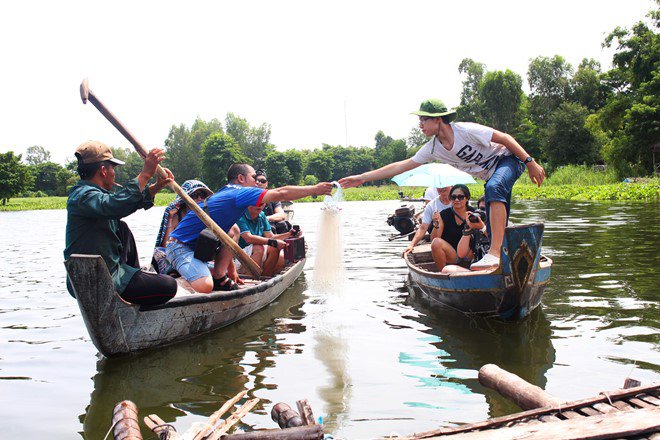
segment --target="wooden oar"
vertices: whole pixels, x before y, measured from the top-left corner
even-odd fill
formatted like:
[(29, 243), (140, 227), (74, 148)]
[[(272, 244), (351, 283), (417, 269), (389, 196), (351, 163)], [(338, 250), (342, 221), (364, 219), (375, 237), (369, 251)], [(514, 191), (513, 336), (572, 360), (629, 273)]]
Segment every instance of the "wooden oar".
[[(203, 209), (199, 207), (189, 195), (173, 180), (169, 185), (174, 191), (178, 195), (182, 198), (188, 207), (193, 210), (206, 226), (211, 229), (215, 236), (225, 245), (229, 247), (238, 258), (248, 269), (253, 276), (259, 277), (262, 271), (260, 267), (241, 249), (239, 245), (230, 238), (213, 220)], [(95, 95), (88, 86), (87, 80), (83, 80), (80, 86), (80, 92), (82, 100), (85, 105), (89, 100), (100, 112), (134, 147), (137, 152), (142, 158), (146, 158), (147, 154), (146, 150), (142, 145), (128, 130), (105, 106)], [(158, 175), (162, 178), (167, 178), (167, 172), (158, 164), (157, 171)]]

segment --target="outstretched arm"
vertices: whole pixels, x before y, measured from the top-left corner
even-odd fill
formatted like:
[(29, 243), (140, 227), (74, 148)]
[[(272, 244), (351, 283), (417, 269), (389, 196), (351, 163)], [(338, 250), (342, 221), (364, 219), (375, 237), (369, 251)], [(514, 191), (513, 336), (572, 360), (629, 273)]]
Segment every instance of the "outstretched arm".
[(411, 159), (407, 159), (402, 161), (392, 163), (375, 170), (369, 171), (362, 174), (345, 177), (339, 180), (339, 184), (344, 188), (350, 188), (359, 186), (367, 182), (378, 180), (387, 179), (421, 165), (415, 162)]
[(323, 182), (313, 186), (287, 186), (274, 189), (268, 190), (262, 199), (262, 203), (267, 203), (279, 201), (287, 201), (296, 200), (307, 196), (316, 195), (327, 195), (331, 194), (333, 187), (332, 183), (328, 182)]

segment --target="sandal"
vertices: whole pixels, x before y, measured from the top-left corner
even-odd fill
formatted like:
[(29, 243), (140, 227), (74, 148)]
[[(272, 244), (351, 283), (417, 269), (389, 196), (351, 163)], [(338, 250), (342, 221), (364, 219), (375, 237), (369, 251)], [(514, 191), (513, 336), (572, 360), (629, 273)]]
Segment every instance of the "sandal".
[(227, 291), (238, 290), (239, 288), (238, 284), (226, 275), (222, 276), (224, 277), (218, 278), (213, 278), (213, 291)]

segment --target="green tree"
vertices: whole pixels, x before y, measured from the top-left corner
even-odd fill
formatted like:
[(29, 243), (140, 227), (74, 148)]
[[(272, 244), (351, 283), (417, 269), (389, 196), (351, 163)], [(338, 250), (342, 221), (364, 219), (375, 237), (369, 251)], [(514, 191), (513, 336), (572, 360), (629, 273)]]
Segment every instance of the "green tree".
[(562, 103), (569, 100), (571, 92), (570, 81), (572, 74), (572, 67), (562, 56), (556, 55), (552, 58), (546, 57), (538, 57), (531, 60), (528, 69), (528, 81), (530, 88), (529, 102), (530, 101), (529, 109), (532, 120), (539, 125), (543, 125), (550, 114)]
[[(653, 172), (652, 157), (652, 148), (657, 145), (660, 137), (660, 36), (657, 31), (660, 23), (660, 9), (657, 8), (649, 13), (651, 23), (638, 22), (629, 30), (618, 27), (607, 36), (603, 45), (607, 47), (617, 44), (617, 50), (613, 57), (614, 68), (607, 74), (609, 83), (618, 91), (598, 113), (599, 125), (611, 138), (603, 148), (603, 154), (607, 163), (614, 167), (619, 176), (649, 174)], [(656, 0), (656, 5), (660, 5), (660, 1)]]
[(603, 79), (599, 63), (592, 59), (584, 58), (573, 76), (571, 80), (571, 97), (572, 101), (579, 103), (591, 111), (596, 111), (605, 105), (612, 92), (610, 87)]
[(293, 178), (287, 166), (287, 159), (285, 153), (273, 150), (269, 152), (265, 159), (265, 163), (268, 176), (269, 186), (272, 187), (279, 187), (297, 183)]
[(231, 135), (236, 141), (249, 161), (255, 169), (262, 168), (265, 166), (265, 161), (269, 148), (269, 143), (271, 132), (271, 125), (264, 123), (257, 127), (252, 127), (247, 120), (232, 113), (228, 113), (225, 120), (225, 127), (227, 134)]
[(406, 144), (410, 149), (417, 148), (417, 149), (426, 143), (428, 139), (423, 133), (419, 127), (415, 127), (411, 129), (411, 130), (406, 140)]
[(26, 152), (25, 161), (28, 165), (36, 165), (51, 161), (51, 153), (41, 146), (34, 145), (27, 148)]
[(375, 157), (377, 162), (377, 166), (381, 167), (388, 164), (392, 162), (391, 150), (388, 148), (392, 141), (393, 143), (393, 137), (385, 135), (382, 130), (377, 132), (375, 136)]
[(33, 187), (35, 191), (41, 191), (45, 193), (49, 196), (63, 196), (67, 195), (67, 186), (70, 180), (74, 175), (73, 173), (60, 165), (52, 162), (43, 162), (32, 166), (30, 172), (34, 178), (34, 182)]
[(20, 163), (21, 155), (14, 155), (13, 150), (6, 153), (0, 153), (0, 198), (5, 206), (9, 199), (31, 188), (33, 183), (33, 179), (30, 173), (28, 166)]
[(460, 74), (466, 74), (466, 78), (463, 82), (460, 103), (457, 109), (457, 117), (459, 120), (483, 123), (482, 114), (482, 100), (480, 96), (480, 87), (486, 68), (485, 64), (477, 62), (469, 58), (465, 58), (461, 62), (458, 69)]
[(561, 104), (551, 115), (548, 122), (548, 142), (545, 148), (545, 154), (552, 168), (569, 164), (585, 164), (589, 165), (595, 163), (599, 158), (600, 147), (595, 136), (586, 126), (586, 122), (589, 115), (588, 109), (578, 103), (566, 102)]
[(129, 148), (111, 147), (114, 157), (125, 162), (125, 164), (115, 168), (116, 177), (115, 178), (116, 182), (124, 186), (130, 180), (136, 177), (141, 171), (143, 167), (144, 161), (140, 155), (134, 150)]
[(314, 150), (309, 156), (305, 171), (305, 175), (313, 175), (320, 181), (330, 181), (332, 177), (335, 163), (331, 152), (322, 150)]
[(484, 119), (487, 124), (505, 132), (511, 132), (520, 119), (520, 109), (524, 93), (522, 90), (522, 78), (517, 74), (508, 69), (505, 71), (496, 71), (486, 72), (481, 82), (479, 89), (479, 95), (481, 96)]
[(216, 133), (224, 133), (222, 123), (217, 119), (206, 121), (198, 117), (189, 128), (183, 124), (177, 126), (173, 125), (164, 144), (167, 152), (167, 156), (163, 164), (171, 170), (177, 180), (181, 182), (191, 179), (200, 179), (202, 174), (202, 145), (211, 134)]
[(212, 190), (216, 190), (227, 183), (226, 174), (230, 166), (235, 163), (244, 163), (248, 160), (241, 150), (237, 142), (229, 135), (217, 132), (209, 136), (202, 146), (202, 155), (203, 163), (202, 174), (203, 180)]
[(303, 161), (302, 154), (300, 151), (293, 149), (289, 149), (284, 153), (287, 167), (291, 176), (291, 183), (298, 184), (302, 180), (303, 174)]

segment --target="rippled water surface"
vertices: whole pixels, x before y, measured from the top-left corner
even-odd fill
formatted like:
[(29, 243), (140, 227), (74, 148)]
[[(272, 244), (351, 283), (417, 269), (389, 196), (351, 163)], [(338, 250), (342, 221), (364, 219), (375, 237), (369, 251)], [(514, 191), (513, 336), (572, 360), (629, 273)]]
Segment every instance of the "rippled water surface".
[[(273, 404), (282, 401), (294, 406), (297, 399), (307, 398), (329, 433), (343, 438), (367, 438), (395, 433), (404, 434), (512, 413), (517, 407), (477, 383), (477, 368), (494, 362), (564, 399), (577, 399), (619, 387), (629, 374), (646, 384), (660, 380), (659, 294), (660, 205), (542, 201), (514, 202), (513, 222), (545, 221), (544, 252), (556, 261), (542, 307), (521, 323), (504, 323), (429, 311), (409, 299), (405, 283), (407, 271), (399, 255), (406, 242), (387, 242), (386, 216), (400, 205), (398, 201), (344, 203), (342, 213), (345, 273), (343, 285), (317, 292), (311, 286), (318, 233), (333, 233), (317, 230), (320, 204), (295, 204), (295, 220), (305, 232), (310, 254), (304, 275), (277, 302), (237, 324), (192, 341), (121, 359), (101, 359), (89, 338), (75, 301), (66, 293), (62, 257), (66, 212), (62, 211), (0, 212), (0, 399), (0, 431), (5, 438), (100, 439), (108, 432), (113, 404), (125, 398), (137, 403), (141, 416), (156, 413), (183, 432), (194, 422), (203, 421), (233, 395), (244, 389), (262, 400), (239, 428), (275, 428), (269, 414)], [(147, 262), (164, 208), (156, 208), (127, 218), (137, 238), (143, 264)]]

